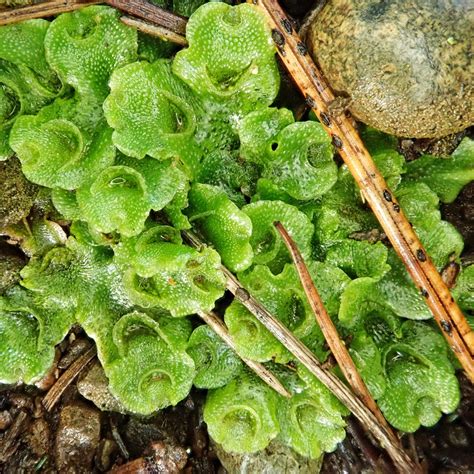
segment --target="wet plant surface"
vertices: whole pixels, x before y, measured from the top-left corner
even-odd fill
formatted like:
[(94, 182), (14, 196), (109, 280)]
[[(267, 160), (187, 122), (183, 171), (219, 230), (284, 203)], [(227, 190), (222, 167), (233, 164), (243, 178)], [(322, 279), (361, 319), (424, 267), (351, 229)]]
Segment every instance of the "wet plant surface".
[[(31, 387), (3, 388), (0, 393), (0, 472), (105, 472), (111, 469), (125, 469), (134, 460), (133, 468), (146, 466), (161, 472), (181, 472), (211, 474), (225, 472), (209, 439), (202, 417), (202, 406), (205, 396), (205, 391), (193, 390), (187, 399), (150, 417), (141, 417), (109, 411), (121, 409), (107, 391), (102, 370), (96, 361), (90, 363), (64, 393), (59, 403), (48, 413), (42, 406), (43, 397), (64, 371), (93, 344), (81, 331), (72, 332), (59, 347), (55, 366), (40, 384), (43, 390)], [(466, 472), (474, 469), (474, 388), (462, 374), (459, 378), (462, 392), (461, 404), (454, 414), (445, 417), (433, 428), (422, 428), (413, 435), (405, 435), (403, 442), (411, 454), (415, 452), (422, 465), (430, 472)], [(325, 456), (321, 469), (323, 473), (358, 473), (365, 469), (371, 470), (387, 468), (387, 460), (370, 442), (353, 420), (350, 433), (334, 452)], [(457, 227), (465, 239), (465, 249), (461, 258), (470, 263), (474, 258), (474, 183), (465, 187), (454, 203), (443, 206), (443, 217)], [(98, 409), (91, 399), (103, 410)], [(238, 459), (234, 466), (240, 466)]]
[[(100, 410), (78, 392), (78, 384), (84, 391), (84, 381), (95, 368), (94, 362), (85, 369), (78, 382), (71, 384), (56, 407), (49, 414), (42, 406), (43, 391), (29, 387), (15, 390), (3, 390), (0, 394), (0, 472), (103, 472), (122, 469), (126, 473), (140, 468), (153, 469), (157, 472), (172, 473), (178, 472), (211, 474), (225, 472), (209, 440), (202, 418), (203, 392), (196, 390), (174, 408), (168, 408), (150, 417), (146, 418)], [(430, 472), (465, 472), (474, 469), (472, 446), (474, 439), (474, 388), (465, 378), (461, 376), (462, 401), (457, 411), (448, 417), (444, 417), (433, 429), (421, 429), (413, 437), (406, 435), (403, 441), (410, 453), (416, 453), (422, 465)], [(352, 421), (350, 433), (334, 452), (325, 456), (321, 472), (329, 474), (342, 472), (355, 473), (387, 468), (387, 462)], [(87, 347), (89, 343), (80, 332), (72, 342), (63, 344), (63, 352), (56, 367), (67, 367), (74, 347)], [(93, 378), (87, 382), (90, 390), (88, 396), (97, 402), (104, 395), (99, 383)], [(62, 372), (57, 368), (53, 372), (49, 384)], [(260, 462), (260, 466), (271, 466), (271, 458)], [(237, 459), (233, 465), (236, 470), (241, 462)], [(302, 468), (299, 472), (312, 472)]]
[[(283, 462), (287, 472), (315, 472), (320, 465), (306, 463), (293, 452), (272, 445), (263, 452), (243, 457), (225, 455), (210, 441), (203, 418), (203, 408), (206, 392), (195, 388), (178, 404), (145, 417), (129, 414), (120, 401), (110, 395), (104, 373), (96, 357), (81, 366), (80, 362), (94, 344), (79, 327), (74, 327), (56, 349), (54, 364), (49, 373), (34, 386), (13, 388), (6, 386), (0, 387), (0, 473), (22, 472), (150, 472), (223, 473), (226, 465), (228, 472), (238, 472), (242, 464), (253, 466), (248, 472), (277, 472)], [(404, 435), (403, 442), (407, 450), (430, 472), (468, 471), (474, 469), (474, 389), (461, 374), (459, 378), (462, 395), (461, 403), (455, 412), (442, 418), (433, 428), (421, 428), (413, 435)], [(321, 468), (323, 473), (391, 470), (389, 463), (371, 443), (354, 420), (349, 420), (347, 438), (339, 444), (333, 453), (326, 454)], [(474, 262), (474, 184), (470, 183), (453, 203), (441, 206), (443, 218), (456, 226), (464, 238), (465, 245), (461, 260), (466, 265)], [(17, 234), (11, 228), (9, 241), (0, 241), (0, 268), (6, 277), (0, 276), (0, 288), (9, 287), (19, 279), (18, 268), (26, 264), (26, 259), (17, 247), (18, 242), (28, 251), (28, 236)], [(442, 143), (401, 140), (399, 149), (409, 161), (415, 160), (421, 153), (450, 154), (463, 137), (459, 136)], [(279, 105), (293, 109), (297, 118), (306, 117), (306, 111), (299, 98), (295, 96), (291, 81), (287, 81), (278, 98)], [(285, 5), (291, 14), (302, 20), (312, 2), (286, 0)], [(71, 368), (79, 362), (78, 375), (61, 394), (54, 398), (51, 394)], [(25, 212), (19, 205), (13, 211), (20, 213), (14, 218), (25, 218), (37, 189), (26, 182), (21, 194), (27, 201)], [(194, 205), (190, 212), (190, 219), (207, 211), (199, 206), (207, 187), (193, 189)], [(133, 175), (110, 177), (114, 188), (134, 189)], [(294, 199), (306, 199), (292, 183), (280, 182)], [(102, 216), (93, 215), (90, 220), (96, 222), (106, 240), (109, 230)], [(237, 271), (242, 262), (232, 260), (236, 253), (229, 252), (227, 265)], [(265, 177), (278, 183), (279, 173), (268, 167)], [(64, 226), (57, 233), (58, 242), (69, 233), (69, 227), (60, 222)], [(276, 155), (281, 162), (285, 160), (284, 139)], [(178, 126), (186, 128), (186, 118), (183, 114), (177, 121)], [(50, 226), (57, 226), (49, 210), (41, 210), (51, 218)], [(230, 85), (225, 77), (220, 83), (223, 88)], [(53, 405), (49, 411), (44, 408), (44, 400)], [(222, 317), (221, 302), (217, 301), (217, 311)], [(211, 196), (218, 204), (221, 196), (217, 194)], [(246, 243), (239, 242), (239, 256)], [(249, 120), (248, 133), (251, 139), (252, 124)], [(20, 168), (10, 161), (14, 173)], [(81, 199), (87, 203), (89, 196), (85, 194)], [(276, 152), (279, 144), (275, 142), (272, 151)], [(202, 287), (207, 282), (195, 279)], [(129, 164), (124, 157), (122, 168)], [(258, 458), (258, 468), (252, 463)], [(307, 139), (301, 130), (301, 139)], [(231, 303), (225, 299), (224, 307)]]

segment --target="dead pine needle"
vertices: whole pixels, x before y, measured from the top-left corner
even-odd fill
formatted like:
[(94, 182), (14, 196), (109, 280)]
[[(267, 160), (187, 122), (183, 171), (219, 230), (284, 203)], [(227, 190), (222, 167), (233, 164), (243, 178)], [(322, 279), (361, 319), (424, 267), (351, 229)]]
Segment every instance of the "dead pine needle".
[(0, 11), (0, 26), (27, 20), (47, 17), (73, 11), (89, 5), (103, 3), (99, 0), (52, 0), (44, 2), (17, 8), (9, 8)]
[(430, 308), (436, 321), (448, 343), (459, 360), (469, 379), (474, 383), (474, 335), (465, 318), (430, 259), (427, 253), (379, 171), (359, 136), (350, 113), (331, 113), (331, 106), (337, 98), (311, 58), (304, 43), (296, 32), (288, 18), (276, 0), (247, 0), (251, 3), (258, 6), (265, 16), (272, 30), (279, 56), (308, 104), (318, 117), (326, 132), (331, 136), (333, 144), (346, 164), (386, 234)]
[(123, 23), (144, 33), (181, 46), (185, 46), (188, 44), (185, 36), (160, 25), (155, 25), (140, 19), (135, 18), (130, 16), (124, 16), (120, 19)]
[(139, 19), (143, 20), (147, 23), (166, 31), (170, 35), (167, 39), (171, 41), (175, 38), (178, 39), (178, 44), (183, 44), (182, 42), (185, 37), (187, 18), (178, 15), (163, 9), (146, 0), (104, 0), (103, 3), (120, 10)]
[(240, 356), (230, 335), (227, 328), (220, 318), (214, 312), (198, 312), (198, 314), (206, 324), (210, 326), (223, 341), (232, 349), (253, 372), (269, 386), (278, 393), (286, 398), (290, 398), (291, 395), (274, 374), (270, 371), (262, 364)]
[(60, 399), (62, 395), (67, 388), (76, 378), (82, 371), (92, 360), (96, 355), (97, 352), (95, 344), (71, 364), (71, 365), (61, 376), (51, 388), (43, 399), (43, 405), (47, 411), (50, 411)]
[[(354, 414), (366, 431), (370, 433), (383, 449), (385, 449), (399, 472), (420, 473), (419, 468), (403, 450), (398, 443), (394, 443), (393, 434), (384, 427), (362, 401), (354, 395), (352, 391), (336, 376), (331, 372), (323, 368), (321, 363), (309, 349), (298, 339), (272, 314), (244, 288), (236, 277), (226, 268), (226, 267), (220, 266), (227, 280), (226, 287), (235, 297), (242, 304), (288, 349), (299, 362), (303, 365), (319, 380)], [(200, 249), (206, 246), (195, 233), (190, 231), (182, 231), (183, 236), (194, 247)]]
[(187, 20), (186, 18), (163, 9), (145, 0), (51, 0), (22, 7), (10, 8), (0, 11), (0, 26), (27, 20), (52, 16), (74, 11), (90, 5), (99, 4), (106, 4), (132, 16), (123, 16), (122, 21), (126, 24), (143, 32), (183, 46), (187, 44), (185, 36)]
[(302, 256), (296, 244), (283, 225), (279, 222), (273, 223), (281, 236), (291, 255), (299, 276), (301, 283), (313, 312), (332, 353), (334, 356), (346, 379), (349, 383), (357, 397), (368, 407), (380, 423), (391, 435), (394, 443), (399, 443), (399, 439), (388, 424), (360, 375), (344, 343), (340, 338), (336, 328), (326, 310)]

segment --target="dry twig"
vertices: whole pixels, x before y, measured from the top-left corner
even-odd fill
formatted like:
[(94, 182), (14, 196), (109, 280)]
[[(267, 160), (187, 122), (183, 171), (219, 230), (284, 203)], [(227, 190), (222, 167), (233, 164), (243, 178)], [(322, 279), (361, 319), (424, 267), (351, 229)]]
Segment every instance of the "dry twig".
[(349, 383), (357, 397), (368, 407), (381, 424), (391, 435), (394, 443), (399, 443), (399, 439), (388, 424), (360, 375), (344, 343), (340, 338), (336, 328), (326, 310), (302, 256), (294, 241), (280, 222), (274, 224), (286, 245), (291, 255), (299, 276), (301, 283), (313, 312), (332, 353), (334, 356), (346, 379)]
[(8, 431), (3, 436), (0, 440), (0, 463), (6, 462), (8, 458), (14, 455), (21, 441), (20, 435), (24, 432), (26, 423), (28, 419), (28, 416), (25, 411), (21, 410), (16, 417), (13, 423), (10, 427)]
[(278, 393), (286, 398), (290, 398), (291, 395), (274, 374), (270, 371), (262, 364), (243, 357), (239, 355), (232, 338), (229, 333), (226, 326), (217, 315), (212, 312), (198, 312), (198, 315), (215, 331), (218, 336), (220, 336), (227, 345), (236, 352), (245, 364), (260, 378), (268, 385)]
[[(146, 21), (154, 26), (161, 27), (168, 32), (175, 34), (174, 38), (179, 37), (185, 37), (187, 19), (183, 17), (167, 11), (145, 0), (105, 0), (103, 3), (116, 8), (128, 14)], [(172, 41), (172, 37), (167, 38)]]
[[(222, 266), (221, 268), (227, 279), (227, 289), (290, 351), (298, 361), (302, 364), (317, 378), (346, 406), (387, 452), (395, 465), (400, 472), (418, 473), (419, 469), (405, 452), (392, 439), (392, 435), (385, 427), (380, 425), (377, 419), (361, 400), (355, 396), (347, 386), (331, 372), (323, 368), (320, 362), (308, 348), (292, 334), (289, 330), (245, 289), (234, 275), (226, 268)], [(199, 249), (206, 245), (191, 231), (183, 231), (183, 235), (191, 245)]]
[(42, 18), (76, 10), (92, 4), (106, 4), (134, 16), (133, 17), (125, 16), (121, 20), (126, 24), (153, 36), (157, 36), (182, 46), (187, 44), (185, 34), (187, 19), (183, 17), (167, 11), (144, 0), (52, 0), (28, 6), (8, 9), (0, 11), (0, 26), (36, 18)]
[(124, 16), (120, 19), (123, 23), (140, 31), (151, 36), (154, 36), (166, 41), (169, 41), (176, 44), (180, 46), (185, 46), (188, 44), (186, 38), (184, 34), (180, 34), (167, 28), (160, 25), (155, 25), (150, 23), (133, 17), (128, 16)]
[(92, 360), (96, 355), (97, 351), (95, 345), (94, 345), (74, 361), (70, 366), (61, 376), (51, 388), (45, 396), (42, 402), (46, 410), (49, 411), (55, 406), (64, 392), (80, 373)]
[(426, 300), (441, 330), (458, 359), (470, 380), (474, 383), (474, 336), (463, 314), (455, 302), (393, 195), (360, 138), (349, 113), (331, 114), (329, 108), (336, 98), (309, 55), (306, 47), (294, 30), (291, 22), (275, 0), (249, 0), (249, 2), (259, 6), (266, 17), (273, 31), (273, 37), (282, 61), (305, 98), (307, 103), (314, 111), (327, 132), (332, 138), (333, 144), (348, 167), (394, 248), (401, 258), (415, 283)]
[(0, 26), (37, 18), (44, 18), (46, 17), (76, 10), (88, 5), (102, 3), (101, 1), (95, 0), (53, 0), (27, 6), (7, 9), (0, 11)]

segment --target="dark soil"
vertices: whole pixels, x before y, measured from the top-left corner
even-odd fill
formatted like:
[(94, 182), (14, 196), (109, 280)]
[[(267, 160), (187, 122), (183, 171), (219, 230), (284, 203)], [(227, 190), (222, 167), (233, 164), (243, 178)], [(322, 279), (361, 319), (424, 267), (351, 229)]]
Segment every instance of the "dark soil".
[[(199, 473), (213, 474), (219, 471), (220, 464), (209, 446), (209, 439), (200, 414), (205, 394), (196, 390), (176, 407), (164, 410), (151, 417), (140, 417), (102, 411), (79, 394), (74, 381), (68, 387), (57, 404), (48, 413), (43, 406), (42, 401), (46, 392), (34, 387), (0, 388), (0, 473), (34, 472), (53, 473), (95, 473), (112, 471), (116, 472)], [(73, 361), (70, 356), (69, 343), (62, 343), (60, 349), (60, 355), (49, 381), (50, 386), (63, 372), (59, 367), (67, 368)], [(75, 346), (82, 346), (82, 351), (76, 351), (78, 358), (91, 344), (82, 332), (73, 338)], [(42, 383), (48, 385), (48, 376)]]
[(456, 200), (451, 204), (442, 205), (441, 210), (444, 219), (452, 223), (462, 235), (464, 240), (464, 248), (462, 256), (462, 260), (464, 265), (474, 263), (474, 182), (472, 182), (464, 188)]

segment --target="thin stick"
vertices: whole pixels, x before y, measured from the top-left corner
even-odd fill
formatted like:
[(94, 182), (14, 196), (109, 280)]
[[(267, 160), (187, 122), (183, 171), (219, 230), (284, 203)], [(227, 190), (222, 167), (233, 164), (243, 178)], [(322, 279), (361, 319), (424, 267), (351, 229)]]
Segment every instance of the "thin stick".
[(103, 2), (109, 5), (145, 21), (159, 27), (162, 27), (168, 31), (172, 32), (178, 36), (185, 37), (187, 20), (186, 18), (167, 11), (145, 0), (106, 0)]
[(302, 256), (294, 241), (280, 222), (275, 222), (275, 226), (286, 245), (291, 255), (299, 276), (300, 280), (316, 319), (329, 346), (338, 364), (357, 397), (368, 407), (378, 420), (381, 425), (391, 434), (393, 442), (401, 445), (399, 439), (388, 424), (360, 375), (346, 347), (340, 338), (336, 328), (326, 310)]
[[(419, 469), (405, 452), (398, 445), (393, 443), (391, 434), (378, 421), (372, 413), (351, 391), (343, 382), (332, 373), (323, 368), (320, 362), (308, 348), (292, 334), (289, 330), (245, 289), (234, 275), (223, 265), (221, 268), (227, 279), (227, 289), (233, 293), (236, 299), (242, 303), (295, 357), (302, 364), (332, 392), (354, 415), (388, 453), (397, 469), (401, 472), (419, 473)], [(205, 246), (201, 240), (193, 233), (189, 231), (183, 231), (184, 236), (190, 244), (197, 248)]]
[(276, 0), (247, 0), (252, 3), (259, 6), (269, 22), (280, 57), (309, 105), (317, 115), (321, 123), (332, 139), (334, 145), (345, 162), (382, 227), (429, 306), (438, 325), (461, 364), (471, 382), (474, 382), (474, 336), (463, 314), (452, 297), (400, 207), (374, 163), (357, 132), (350, 114), (331, 115), (329, 107), (336, 97), (309, 55), (306, 47), (293, 29), (292, 24), (278, 4)]
[(221, 337), (226, 344), (237, 353), (244, 363), (260, 378), (268, 385), (278, 393), (287, 398), (291, 398), (291, 395), (272, 372), (267, 369), (263, 364), (245, 358), (239, 355), (234, 342), (228, 331), (227, 327), (215, 313), (211, 312), (198, 312), (198, 315), (215, 331), (217, 335)]
[(181, 46), (185, 46), (188, 44), (186, 39), (184, 35), (175, 32), (167, 28), (160, 25), (154, 25), (148, 22), (128, 16), (123, 16), (121, 19), (122, 22), (128, 26), (132, 27), (144, 33), (176, 44)]
[(22, 7), (12, 8), (0, 11), (0, 26), (19, 22), (31, 19), (42, 18), (76, 10), (84, 7), (88, 5), (103, 3), (103, 2), (95, 0), (53, 0), (45, 2)]
[[(166, 39), (182, 46), (187, 45), (185, 35), (187, 20), (186, 18), (167, 11), (144, 0), (52, 0), (28, 6), (8, 9), (0, 11), (0, 26), (36, 18), (42, 18), (76, 10), (89, 5), (104, 3), (136, 17), (132, 18), (125, 16), (122, 20), (124, 23), (136, 28), (148, 34)], [(146, 20), (144, 22), (138, 19)]]
[(51, 410), (59, 400), (62, 395), (67, 388), (75, 379), (80, 373), (92, 360), (96, 355), (96, 347), (94, 345), (72, 363), (70, 367), (66, 370), (51, 388), (43, 399), (43, 405), (47, 411)]
[(7, 461), (10, 457), (14, 455), (16, 451), (21, 440), (20, 436), (24, 432), (25, 428), (25, 423), (27, 422), (28, 416), (25, 411), (21, 410), (10, 427), (7, 433), (3, 435), (1, 439), (0, 450), (0, 462), (3, 463)]

